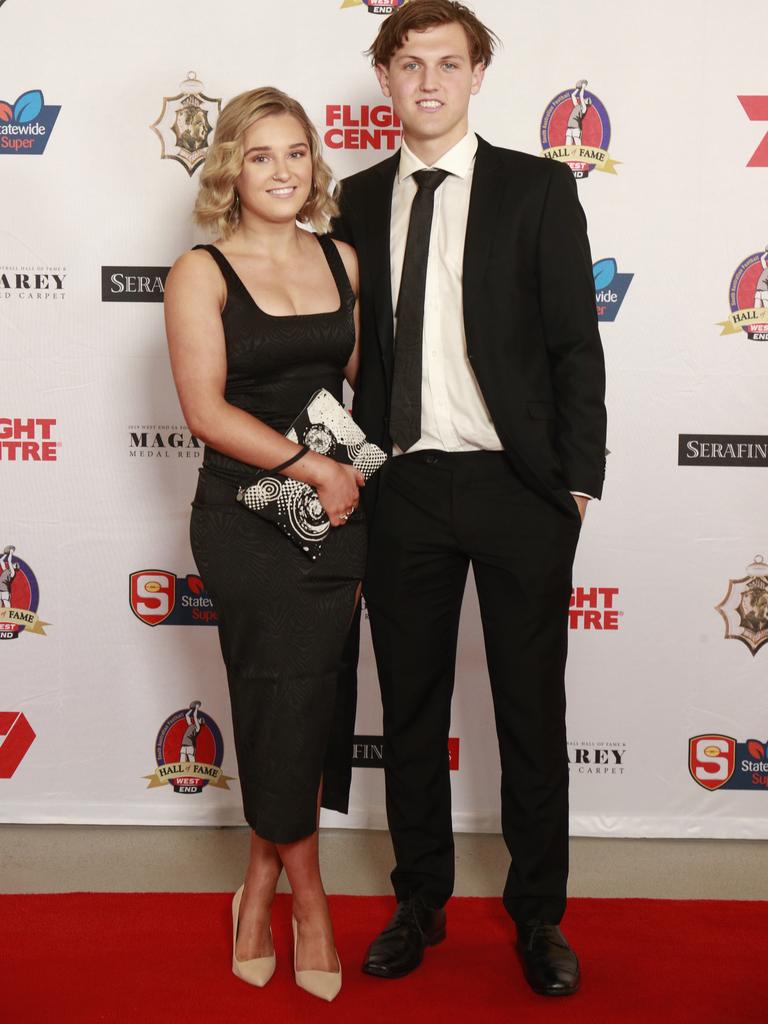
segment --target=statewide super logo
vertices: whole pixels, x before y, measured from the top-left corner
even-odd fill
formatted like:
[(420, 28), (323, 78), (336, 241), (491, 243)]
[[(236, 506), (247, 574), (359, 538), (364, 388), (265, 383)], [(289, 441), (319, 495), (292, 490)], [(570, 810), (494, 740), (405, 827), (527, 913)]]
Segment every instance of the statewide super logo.
[(203, 95), (203, 84), (191, 70), (179, 86), (181, 91), (176, 95), (163, 98), (163, 107), (157, 120), (150, 126), (161, 141), (161, 157), (178, 161), (191, 177), (205, 159), (208, 151), (210, 137), (214, 129), (221, 107), (221, 99)]
[(409, 0), (342, 0), (341, 9), (364, 6), (370, 14), (387, 15), (391, 13), (399, 7), (403, 6)]
[(730, 580), (726, 595), (716, 608), (726, 623), (725, 639), (738, 639), (749, 649), (753, 657), (768, 640), (768, 565), (762, 555), (756, 555), (754, 561), (746, 567), (747, 576)]
[(0, 100), (0, 154), (17, 155), (40, 155), (44, 152), (61, 108), (59, 105), (45, 105), (43, 94), (39, 89), (34, 89), (21, 94), (13, 104)]
[(147, 788), (155, 788), (166, 784), (170, 785), (175, 793), (190, 794), (199, 793), (210, 784), (216, 788), (229, 789), (228, 782), (235, 777), (226, 776), (222, 771), (224, 748), (221, 731), (209, 713), (201, 714), (201, 701), (193, 700), (188, 707), (174, 712), (161, 725), (155, 744), (156, 770), (150, 775), (143, 777), (149, 780)]
[(717, 734), (706, 734), (692, 737), (689, 742), (688, 764), (691, 776), (700, 786), (711, 791), (718, 789), (768, 791), (768, 753), (764, 742), (752, 739), (741, 742), (729, 736)]
[(37, 614), (39, 604), (40, 592), (38, 582), (34, 573), (28, 564), (16, 555), (15, 545), (7, 545), (0, 554), (0, 640), (11, 640), (17, 638), (25, 631), (42, 636), (46, 635), (44, 627), (51, 624), (40, 619)]
[(768, 342), (768, 244), (763, 250), (749, 255), (741, 262), (731, 280), (729, 290), (729, 299), (731, 314), (727, 320), (717, 323), (722, 328), (721, 336), (744, 332), (749, 340)]
[(593, 263), (593, 273), (598, 317), (598, 321), (609, 322), (615, 321), (634, 275), (630, 273), (622, 273), (618, 271), (617, 261), (613, 258), (606, 258)]
[(587, 80), (582, 78), (574, 88), (566, 89), (556, 95), (548, 104), (542, 119), (540, 133), (542, 149), (545, 157), (567, 163), (577, 179), (586, 178), (594, 170), (615, 174), (617, 161), (609, 157), (608, 150), (611, 138), (611, 126), (606, 107), (595, 94), (586, 90)]
[(218, 618), (200, 577), (192, 573), (181, 579), (166, 570), (142, 570), (129, 575), (129, 593), (130, 607), (136, 617), (149, 626), (166, 625), (217, 625)]

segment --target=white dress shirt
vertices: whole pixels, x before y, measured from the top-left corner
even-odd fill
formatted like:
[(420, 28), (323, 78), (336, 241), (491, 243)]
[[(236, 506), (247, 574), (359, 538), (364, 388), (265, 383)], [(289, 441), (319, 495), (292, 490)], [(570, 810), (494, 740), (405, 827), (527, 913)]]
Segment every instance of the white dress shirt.
[[(435, 193), (426, 280), (423, 331), (421, 409), (421, 437), (408, 452), (432, 449), (452, 452), (504, 450), (468, 359), (463, 316), (463, 256), (473, 174), (478, 143), (476, 134), (469, 132), (429, 168), (402, 142), (398, 172), (393, 185), (390, 234), (390, 253), (392, 304), (396, 312), (412, 202), (417, 192), (414, 172), (424, 169), (440, 169), (450, 172)], [(395, 444), (393, 454), (403, 454)], [(571, 492), (587, 497), (583, 492)]]
[[(475, 133), (468, 133), (432, 166), (450, 172), (436, 191), (429, 249), (425, 295), (422, 358), (422, 434), (408, 452), (431, 449), (453, 452), (479, 450), (504, 450), (468, 360), (463, 318), (462, 266), (471, 187), (478, 142)], [(393, 187), (390, 239), (391, 275), (393, 310), (397, 306), (411, 207), (418, 188), (412, 174), (427, 167), (403, 141), (398, 172)]]

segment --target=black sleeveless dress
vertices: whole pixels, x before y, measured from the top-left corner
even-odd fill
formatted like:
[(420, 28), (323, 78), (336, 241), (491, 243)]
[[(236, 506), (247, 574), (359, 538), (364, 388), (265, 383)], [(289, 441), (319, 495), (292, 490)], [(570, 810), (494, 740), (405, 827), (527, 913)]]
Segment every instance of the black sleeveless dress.
[[(220, 641), (228, 678), (238, 767), (246, 821), (260, 837), (282, 844), (295, 841), (315, 832), (317, 793), (323, 780), (323, 806), (347, 811), (356, 695), (337, 691), (337, 676), (365, 564), (366, 528), (362, 511), (356, 512), (344, 526), (332, 529), (319, 559), (312, 561), (277, 528), (236, 501), (237, 486), (251, 481), (255, 469), (207, 446), (191, 517), (191, 546), (198, 570), (218, 614)], [(202, 246), (216, 262), (227, 284), (227, 299), (222, 312), (227, 358), (225, 399), (283, 433), (317, 390), (323, 387), (342, 400), (343, 371), (354, 347), (354, 295), (337, 248), (328, 237), (316, 236), (331, 269), (341, 300), (335, 312), (304, 315), (271, 316), (259, 308), (223, 254), (213, 245)]]

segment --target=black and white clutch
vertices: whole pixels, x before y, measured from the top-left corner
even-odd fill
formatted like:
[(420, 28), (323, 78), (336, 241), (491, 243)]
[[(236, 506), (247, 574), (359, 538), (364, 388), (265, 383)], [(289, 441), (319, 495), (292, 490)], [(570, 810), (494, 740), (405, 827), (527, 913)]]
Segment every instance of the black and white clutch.
[[(330, 522), (312, 485), (282, 475), (274, 470), (260, 472), (250, 484), (238, 490), (237, 500), (278, 527), (314, 561), (318, 558), (331, 528)], [(387, 456), (380, 448), (367, 440), (363, 432), (344, 408), (327, 390), (321, 389), (314, 394), (286, 433), (286, 438), (343, 464), (355, 466), (367, 481), (386, 461)]]

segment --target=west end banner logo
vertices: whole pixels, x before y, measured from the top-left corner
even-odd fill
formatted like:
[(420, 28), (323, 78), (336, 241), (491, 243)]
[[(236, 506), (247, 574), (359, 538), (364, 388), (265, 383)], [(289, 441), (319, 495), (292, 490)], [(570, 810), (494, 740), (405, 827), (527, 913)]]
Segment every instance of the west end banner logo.
[(33, 89), (21, 94), (13, 104), (0, 99), (0, 154), (13, 155), (41, 155), (44, 151), (61, 109), (60, 105), (46, 105), (41, 89)]
[(404, 5), (409, 0), (342, 0), (341, 9), (364, 6), (367, 8), (369, 14), (388, 15), (398, 8)]
[(38, 618), (37, 612), (40, 594), (38, 582), (30, 566), (15, 554), (15, 546), (7, 545), (0, 554), (0, 640), (16, 639), (25, 630), (34, 634), (46, 636), (44, 627), (50, 624)]
[(179, 86), (181, 91), (176, 95), (164, 98), (160, 116), (150, 127), (160, 139), (163, 159), (172, 159), (180, 163), (191, 177), (205, 159), (209, 148), (209, 139), (221, 109), (221, 99), (203, 95), (203, 84), (191, 70)]
[(610, 158), (608, 152), (611, 136), (611, 126), (606, 107), (595, 94), (586, 90), (587, 80), (582, 78), (573, 86), (557, 94), (548, 104), (542, 118), (540, 132), (542, 150), (545, 157), (567, 163), (577, 179), (586, 178), (595, 170), (616, 175), (617, 160)]
[(224, 751), (223, 741), (220, 729), (209, 713), (201, 714), (201, 700), (192, 700), (188, 707), (176, 711), (163, 722), (156, 738), (155, 747), (156, 770), (150, 775), (143, 777), (149, 780), (147, 789), (169, 784), (174, 792), (186, 794), (199, 793), (210, 783), (216, 788), (229, 789), (228, 782), (235, 777), (226, 776), (221, 769)]
[(620, 309), (634, 275), (630, 273), (619, 273), (617, 262), (614, 258), (606, 258), (593, 263), (593, 273), (598, 320), (605, 322), (614, 322)]
[(719, 734), (704, 734), (690, 738), (688, 756), (689, 772), (696, 783), (710, 791), (720, 789), (768, 792), (768, 744), (754, 738), (741, 742), (732, 737)]
[(211, 599), (206, 592), (201, 578), (194, 573), (181, 578), (166, 570), (150, 569), (131, 573), (129, 579), (129, 600), (131, 609), (138, 619), (149, 626), (166, 625), (218, 625), (218, 618)]
[(727, 320), (717, 323), (722, 328), (720, 336), (737, 334), (743, 330), (749, 340), (768, 341), (768, 244), (764, 249), (746, 257), (738, 267), (731, 280), (729, 290), (729, 301), (731, 313)]
[(763, 645), (768, 642), (768, 565), (762, 555), (756, 555), (754, 560), (746, 569), (748, 576), (729, 581), (728, 591), (723, 599), (716, 607), (726, 624), (725, 639), (738, 639), (746, 645), (754, 657)]

